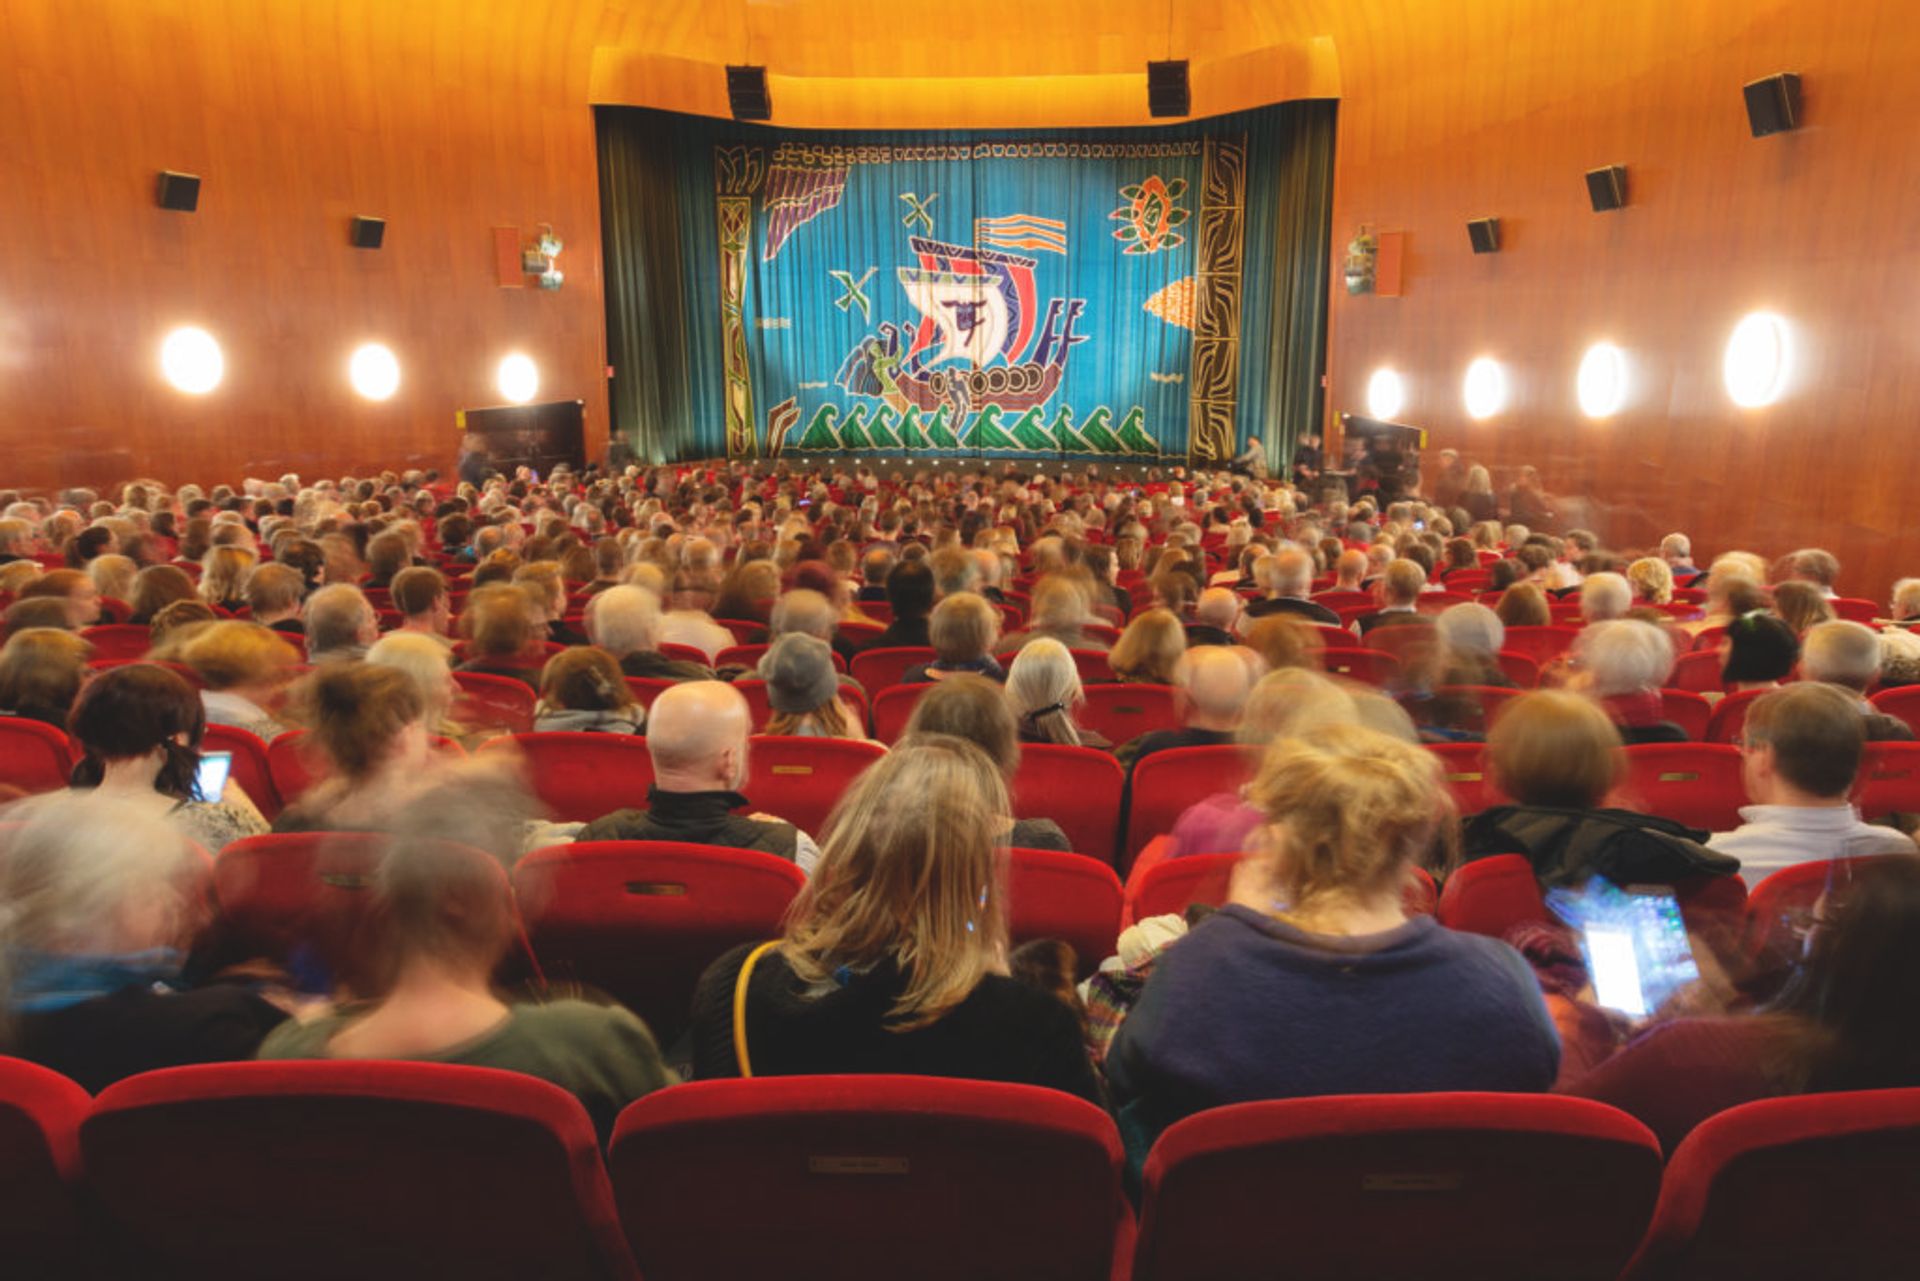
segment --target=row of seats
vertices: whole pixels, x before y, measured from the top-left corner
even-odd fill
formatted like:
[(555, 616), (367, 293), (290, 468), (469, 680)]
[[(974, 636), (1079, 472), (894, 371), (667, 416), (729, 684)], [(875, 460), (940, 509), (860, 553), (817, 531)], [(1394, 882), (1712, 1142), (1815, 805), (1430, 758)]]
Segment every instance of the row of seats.
[(65, 1078), (14, 1059), (0, 1063), (0, 1251), (13, 1278), (83, 1277), (87, 1258), (106, 1276), (381, 1280), (446, 1275), (473, 1281), (688, 1281), (755, 1276), (852, 1280), (973, 1281), (984, 1274), (1068, 1281), (1229, 1281), (1276, 1272), (1301, 1280), (1401, 1276), (1513, 1279), (1890, 1277), (1905, 1274), (1920, 1242), (1920, 1089), (1805, 1096), (1749, 1103), (1707, 1120), (1667, 1160), (1639, 1121), (1594, 1101), (1546, 1095), (1448, 1094), (1311, 1098), (1244, 1104), (1201, 1113), (1168, 1128), (1147, 1158), (1138, 1217), (1122, 1190), (1122, 1143), (1110, 1117), (1084, 1100), (1032, 1086), (912, 1077), (802, 1077), (697, 1082), (660, 1091), (626, 1108), (603, 1158), (586, 1113), (572, 1096), (545, 1081), (490, 1069), (407, 1062), (240, 1063), (170, 1069), (128, 1079), (91, 1098)]

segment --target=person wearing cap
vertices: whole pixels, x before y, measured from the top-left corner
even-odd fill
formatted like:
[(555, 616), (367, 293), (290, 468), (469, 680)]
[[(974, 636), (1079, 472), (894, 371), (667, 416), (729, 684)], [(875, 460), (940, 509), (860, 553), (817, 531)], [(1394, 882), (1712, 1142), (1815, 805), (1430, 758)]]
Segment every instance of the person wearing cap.
[(834, 668), (830, 646), (817, 637), (793, 631), (778, 637), (760, 660), (758, 674), (766, 683), (772, 714), (763, 732), (776, 735), (866, 740), (860, 717), (839, 698), (840, 680)]
[(1776, 616), (1756, 611), (1738, 617), (1728, 625), (1722, 675), (1723, 686), (1729, 691), (1777, 688), (1799, 660), (1800, 641), (1788, 624)]

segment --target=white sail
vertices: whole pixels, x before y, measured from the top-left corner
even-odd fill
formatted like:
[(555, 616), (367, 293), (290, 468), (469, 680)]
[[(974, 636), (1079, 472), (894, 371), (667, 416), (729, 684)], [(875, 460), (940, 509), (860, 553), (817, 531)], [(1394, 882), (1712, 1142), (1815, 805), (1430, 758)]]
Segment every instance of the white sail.
[(920, 362), (923, 367), (954, 359), (979, 367), (1003, 354), (1010, 325), (1007, 303), (998, 282), (989, 275), (964, 275), (902, 266), (897, 275), (911, 304), (938, 327), (944, 345)]

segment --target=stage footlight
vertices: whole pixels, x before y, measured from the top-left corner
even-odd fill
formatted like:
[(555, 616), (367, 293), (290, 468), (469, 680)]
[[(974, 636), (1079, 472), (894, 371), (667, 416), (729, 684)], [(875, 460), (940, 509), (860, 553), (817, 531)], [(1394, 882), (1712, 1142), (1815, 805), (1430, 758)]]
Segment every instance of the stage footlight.
[(349, 378), (354, 389), (361, 397), (376, 401), (385, 401), (394, 395), (400, 383), (400, 368), (394, 353), (382, 343), (368, 343), (359, 347), (352, 353), (349, 364)]
[(1618, 411), (1625, 402), (1627, 391), (1627, 370), (1625, 354), (1612, 343), (1601, 342), (1591, 346), (1582, 358), (1577, 377), (1577, 395), (1580, 409), (1586, 416), (1597, 419), (1609, 417)]
[(1401, 376), (1392, 369), (1383, 367), (1373, 373), (1367, 386), (1367, 401), (1370, 416), (1376, 419), (1390, 420), (1400, 413), (1405, 403), (1405, 387)]
[(512, 404), (525, 404), (532, 400), (539, 390), (539, 373), (535, 362), (529, 357), (519, 352), (507, 356), (501, 361), (498, 369), (497, 386), (502, 396)]
[(176, 329), (167, 335), (161, 347), (161, 366), (164, 377), (173, 387), (182, 392), (197, 395), (208, 393), (218, 386), (224, 374), (224, 359), (218, 342), (204, 329), (189, 326)]
[(1508, 394), (1507, 380), (1502, 364), (1489, 357), (1481, 357), (1472, 361), (1467, 368), (1463, 382), (1463, 397), (1466, 410), (1472, 419), (1483, 420), (1493, 417), (1504, 409)]
[(1747, 314), (1737, 325), (1730, 336), (1724, 355), (1723, 374), (1727, 392), (1736, 405), (1745, 408), (1757, 408), (1771, 404), (1782, 396), (1791, 371), (1791, 340), (1789, 328), (1781, 317), (1767, 311)]

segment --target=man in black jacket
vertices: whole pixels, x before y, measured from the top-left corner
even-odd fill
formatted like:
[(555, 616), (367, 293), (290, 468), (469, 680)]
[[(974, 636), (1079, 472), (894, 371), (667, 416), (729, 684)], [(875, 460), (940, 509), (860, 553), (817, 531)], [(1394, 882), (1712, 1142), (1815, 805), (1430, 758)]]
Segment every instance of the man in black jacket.
[(811, 838), (791, 824), (769, 815), (744, 813), (749, 799), (736, 790), (745, 783), (751, 718), (745, 698), (728, 683), (697, 680), (662, 691), (649, 711), (645, 730), (655, 775), (646, 809), (620, 809), (591, 822), (577, 836), (580, 841), (617, 840), (675, 841), (757, 850), (791, 860), (810, 875), (820, 853)]

